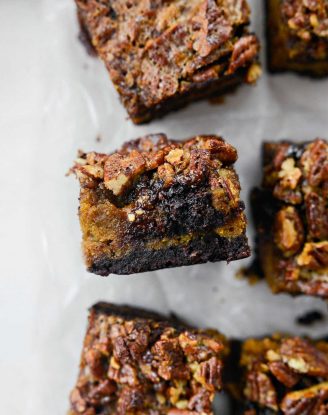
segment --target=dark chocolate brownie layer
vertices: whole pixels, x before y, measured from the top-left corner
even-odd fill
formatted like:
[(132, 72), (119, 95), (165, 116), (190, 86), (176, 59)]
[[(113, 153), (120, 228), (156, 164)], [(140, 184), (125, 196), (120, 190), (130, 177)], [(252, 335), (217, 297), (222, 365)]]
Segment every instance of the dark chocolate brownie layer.
[(142, 123), (195, 100), (224, 92), (242, 82), (253, 83), (261, 73), (257, 60), (259, 45), (256, 37), (248, 32), (250, 11), (246, 0), (237, 1), (231, 0), (173, 0), (169, 2), (161, 0), (76, 0), (79, 18), (84, 30), (88, 32), (93, 46), (105, 63), (115, 87), (132, 120), (136, 123)]
[(197, 237), (184, 246), (177, 245), (165, 249), (151, 250), (136, 247), (131, 254), (123, 257), (122, 259), (112, 260), (106, 256), (96, 259), (88, 271), (96, 274), (105, 276), (109, 274), (120, 274), (122, 275), (155, 270), (159, 269), (197, 264), (209, 262), (215, 262), (225, 260), (229, 261), (248, 257), (250, 253), (246, 236), (242, 236), (230, 239), (226, 238), (222, 238), (216, 235), (208, 235), (204, 237)]

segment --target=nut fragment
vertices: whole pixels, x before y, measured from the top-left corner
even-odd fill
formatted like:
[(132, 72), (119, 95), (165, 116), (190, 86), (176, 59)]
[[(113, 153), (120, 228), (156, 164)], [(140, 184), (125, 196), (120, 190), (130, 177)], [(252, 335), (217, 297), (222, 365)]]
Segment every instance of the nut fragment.
[(309, 234), (312, 238), (322, 240), (328, 239), (328, 212), (327, 201), (325, 201), (323, 197), (314, 192), (309, 192), (305, 197), (306, 215), (308, 224)]
[(274, 230), (274, 239), (276, 244), (284, 255), (284, 256), (288, 257), (294, 255), (302, 246), (304, 239), (304, 230), (302, 221), (296, 209), (292, 206), (288, 206), (283, 208), (277, 213), (275, 217)]
[(260, 405), (265, 407), (270, 408), (276, 411), (278, 410), (278, 400), (276, 392), (271, 380), (267, 374), (255, 371), (252, 371), (247, 374), (246, 387), (244, 391), (245, 396), (252, 402), (256, 402)]
[(298, 337), (283, 339), (281, 345), (279, 352), (281, 355), (283, 361), (292, 369), (297, 373), (306, 374), (310, 376), (319, 376), (328, 377), (328, 357), (308, 341)]
[(280, 172), (278, 174), (278, 178), (279, 176), (281, 186), (285, 188), (291, 189), (295, 189), (302, 175), (302, 174), (301, 170), (297, 167), (295, 167), (295, 160), (292, 158), (288, 158), (282, 163)]
[(164, 183), (164, 187), (166, 187), (170, 185), (173, 181), (175, 176), (174, 168), (168, 163), (164, 163), (163, 165), (159, 166), (158, 171), (158, 176), (161, 181), (162, 179)]
[(304, 170), (305, 176), (311, 186), (318, 186), (324, 181), (328, 181), (328, 143), (324, 140), (320, 139), (316, 139), (313, 143), (309, 144), (301, 159), (301, 164)]
[(262, 74), (262, 69), (260, 65), (256, 63), (253, 63), (248, 70), (246, 76), (246, 82), (250, 84), (254, 84), (260, 78)]
[(118, 153), (115, 153), (109, 156), (106, 161), (104, 167), (104, 183), (106, 187), (110, 190), (117, 196), (123, 193), (126, 187), (135, 179), (141, 174), (145, 171), (146, 165), (145, 161), (142, 155), (136, 150), (132, 150), (130, 154), (125, 156)]
[(319, 242), (315, 243), (314, 242), (306, 243), (302, 252), (297, 258), (297, 264), (301, 267), (311, 270), (320, 270), (320, 269), (324, 270), (325, 267), (328, 267), (328, 241)]
[(299, 414), (314, 415), (323, 415), (327, 414), (327, 404), (326, 404), (328, 397), (328, 382), (325, 382), (318, 385), (313, 386), (309, 388), (293, 392), (288, 393), (284, 398), (281, 404), (281, 408), (284, 414), (289, 415)]
[(272, 362), (268, 364), (269, 369), (274, 376), (283, 384), (287, 387), (290, 388), (292, 387), (299, 382), (300, 378), (299, 374), (293, 372), (288, 366), (281, 362), (277, 361), (273, 362)]

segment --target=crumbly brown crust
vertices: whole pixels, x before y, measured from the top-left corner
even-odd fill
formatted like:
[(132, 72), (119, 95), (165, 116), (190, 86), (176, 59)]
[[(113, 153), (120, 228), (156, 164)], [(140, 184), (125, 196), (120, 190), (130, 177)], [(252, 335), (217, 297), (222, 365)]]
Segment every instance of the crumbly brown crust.
[(69, 415), (105, 415), (109, 414), (124, 415), (201, 415), (213, 414), (212, 405), (215, 393), (221, 389), (222, 359), (228, 349), (224, 337), (214, 330), (197, 330), (182, 325), (175, 321), (171, 321), (157, 314), (129, 307), (101, 303), (94, 306), (90, 311), (89, 322), (81, 358), (80, 371), (76, 385), (70, 396), (71, 406)]
[(328, 76), (328, 0), (266, 0), (267, 4), (267, 23), (268, 45), (268, 61), (269, 69), (274, 72), (281, 71), (290, 70), (315, 76)]
[(114, 273), (123, 274), (198, 263), (222, 259), (231, 260), (242, 258), (250, 254), (245, 234), (246, 222), (243, 212), (244, 206), (239, 197), (240, 189), (238, 177), (233, 168), (233, 164), (238, 157), (235, 149), (217, 136), (198, 136), (185, 141), (169, 141), (164, 134), (144, 137), (127, 143), (119, 151), (108, 155), (96, 153), (81, 154), (73, 169), (81, 183), (80, 204), (80, 218), (83, 234), (83, 246), (88, 270), (103, 275)]
[(328, 344), (325, 340), (315, 342), (303, 338), (276, 335), (272, 337), (260, 340), (250, 339), (243, 344), (240, 364), (243, 371), (243, 379), (242, 396), (245, 403), (241, 412), (244, 415), (272, 415), (276, 414), (287, 415), (326, 415), (328, 411)]
[(163, 0), (76, 0), (79, 17), (83, 27), (88, 31), (94, 48), (105, 63), (115, 87), (132, 120), (136, 123), (144, 122), (195, 99), (202, 98), (222, 91), (244, 81), (250, 83), (254, 83), (260, 74), (260, 68), (257, 62), (259, 47), (257, 38), (248, 32), (246, 27), (249, 23), (250, 10), (246, 0), (237, 1), (231, 0), (175, 0), (168, 2)]
[(328, 298), (328, 144), (326, 140), (317, 139), (312, 142), (303, 144), (293, 144), (289, 142), (271, 143), (264, 143), (264, 172), (262, 188), (255, 191), (253, 195), (253, 206), (258, 235), (259, 256), (263, 271), (274, 292), (288, 292), (294, 294), (306, 294)]

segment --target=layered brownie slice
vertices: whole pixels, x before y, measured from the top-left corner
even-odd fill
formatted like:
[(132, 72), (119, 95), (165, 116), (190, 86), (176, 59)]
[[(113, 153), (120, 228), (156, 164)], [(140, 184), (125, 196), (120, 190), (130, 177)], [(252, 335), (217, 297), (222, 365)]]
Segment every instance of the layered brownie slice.
[(260, 68), (257, 62), (259, 44), (257, 38), (247, 30), (250, 18), (250, 10), (246, 0), (174, 0), (170, 1), (158, 0), (76, 0), (80, 22), (87, 33), (97, 53), (104, 61), (113, 83), (133, 123), (143, 123), (194, 100), (219, 94), (243, 82), (254, 83), (260, 74)]
[(244, 206), (240, 199), (240, 187), (238, 177), (232, 165), (238, 157), (235, 149), (217, 136), (198, 136), (185, 141), (172, 141), (162, 134), (144, 137), (127, 143), (118, 151), (109, 155), (96, 153), (81, 154), (73, 169), (81, 184), (79, 215), (83, 234), (83, 248), (88, 270), (99, 275), (136, 273), (171, 267), (224, 260), (231, 261), (249, 256), (249, 249), (245, 233), (246, 227), (246, 220), (243, 212)]
[(299, 144), (288, 142), (279, 142), (265, 143), (263, 149), (263, 165), (264, 170), (262, 187), (253, 191), (252, 202), (258, 238), (258, 251), (261, 268), (273, 291), (278, 292), (287, 292), (293, 294), (306, 294), (328, 298), (328, 144), (326, 140), (317, 139), (312, 142), (303, 144)]
[(272, 72), (293, 71), (319, 77), (328, 75), (328, 0), (266, 0), (267, 8), (268, 67)]
[(79, 377), (70, 397), (71, 409), (68, 415), (105, 415), (109, 414), (124, 415), (202, 415), (213, 414), (212, 404), (215, 393), (221, 389), (222, 358), (226, 355), (228, 348), (224, 337), (214, 330), (199, 330), (183, 326), (175, 320), (171, 321), (157, 314), (134, 308), (117, 306), (105, 303), (98, 303), (90, 309), (89, 322), (82, 352)]
[(233, 412), (245, 415), (328, 415), (328, 341), (313, 341), (298, 337), (288, 337), (276, 335), (270, 338), (265, 338), (261, 340), (249, 339), (242, 346), (240, 365), (242, 372), (240, 385), (242, 402), (239, 406), (240, 411)]

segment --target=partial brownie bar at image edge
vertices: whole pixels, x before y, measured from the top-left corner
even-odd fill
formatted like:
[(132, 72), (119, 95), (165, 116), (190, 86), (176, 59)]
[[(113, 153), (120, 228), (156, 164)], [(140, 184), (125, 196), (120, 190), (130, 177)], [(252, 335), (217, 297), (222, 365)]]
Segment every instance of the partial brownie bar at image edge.
[(94, 48), (105, 64), (114, 85), (132, 121), (137, 124), (145, 122), (198, 99), (215, 96), (233, 88), (242, 82), (254, 83), (260, 75), (261, 70), (257, 61), (259, 46), (256, 36), (248, 32), (250, 10), (246, 0), (237, 1), (194, 0), (153, 1), (145, 0), (132, 1), (122, 0), (76, 0), (79, 18), (84, 32), (87, 32)]
[(236, 407), (233, 413), (241, 415), (328, 415), (328, 341), (314, 341), (305, 338), (277, 335), (262, 339), (248, 339), (241, 345), (240, 375), (237, 387), (240, 393), (239, 398), (236, 402)]
[(222, 359), (229, 352), (225, 337), (213, 330), (196, 330), (154, 313), (135, 308), (104, 303), (98, 303), (90, 309), (89, 322), (81, 356), (80, 371), (77, 382), (70, 396), (71, 408), (68, 415), (105, 415), (109, 414), (124, 415), (213, 415), (212, 403), (215, 395), (221, 388)]
[(274, 292), (283, 292), (293, 294), (305, 294), (328, 298), (328, 144), (326, 140), (317, 139), (311, 142), (300, 144), (285, 141), (281, 142), (266, 142), (263, 147), (263, 180), (262, 187), (253, 191), (252, 196), (253, 215), (257, 231), (259, 260), (262, 271)]
[(108, 155), (96, 153), (81, 154), (72, 170), (79, 179), (81, 187), (79, 213), (83, 236), (83, 249), (87, 267), (89, 271), (100, 275), (137, 273), (164, 268), (224, 260), (230, 261), (246, 257), (250, 254), (246, 234), (246, 220), (243, 212), (244, 206), (240, 199), (240, 187), (238, 177), (232, 165), (238, 157), (235, 149), (217, 136), (198, 136), (185, 141), (171, 141), (163, 134), (147, 136), (127, 143), (118, 151)]
[(301, 0), (265, 0), (267, 8), (267, 49), (268, 67), (271, 72), (277, 72), (292, 71), (316, 77), (328, 76), (328, 0), (322, 0), (309, 1)]

